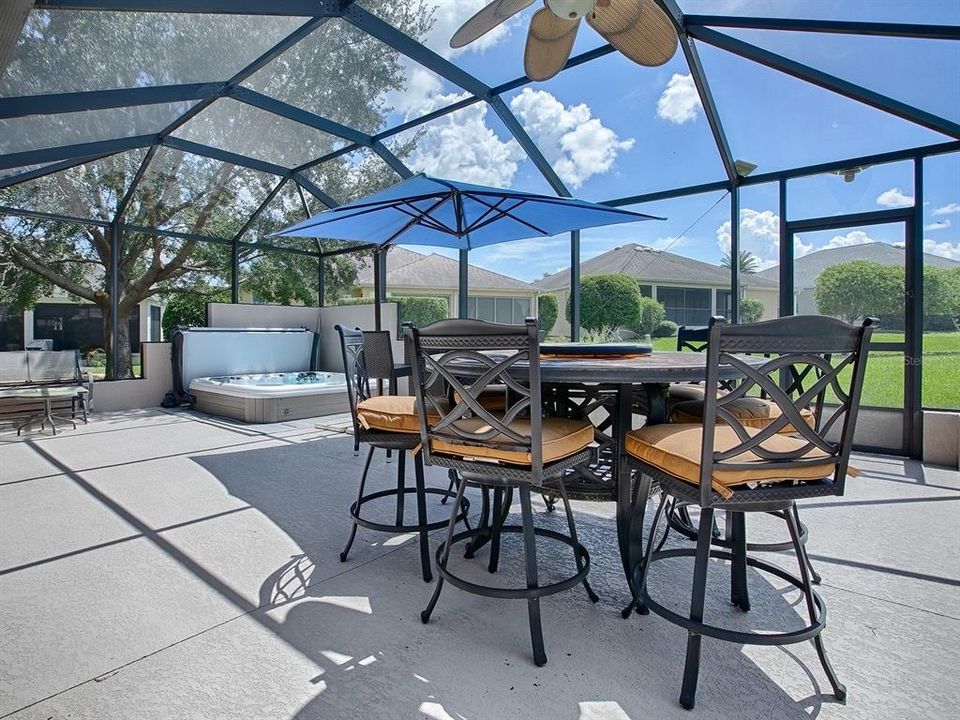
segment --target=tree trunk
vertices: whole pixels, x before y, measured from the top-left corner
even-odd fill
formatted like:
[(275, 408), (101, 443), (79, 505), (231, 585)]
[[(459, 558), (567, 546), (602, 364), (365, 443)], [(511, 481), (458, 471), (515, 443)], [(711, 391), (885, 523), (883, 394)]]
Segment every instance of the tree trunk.
[[(112, 328), (110, 306), (102, 307), (104, 347), (106, 355), (105, 379), (111, 380), (118, 379), (133, 379), (131, 349), (129, 332), (128, 313), (123, 310), (122, 305), (119, 313), (118, 334), (115, 339), (112, 334)], [(118, 362), (115, 368), (113, 361), (113, 351), (114, 342), (118, 343)]]

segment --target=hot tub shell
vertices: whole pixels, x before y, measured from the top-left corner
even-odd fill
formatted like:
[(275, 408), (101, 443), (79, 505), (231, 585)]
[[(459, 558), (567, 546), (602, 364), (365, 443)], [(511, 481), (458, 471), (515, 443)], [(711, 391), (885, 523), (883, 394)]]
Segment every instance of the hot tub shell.
[[(195, 409), (208, 414), (230, 417), (249, 423), (271, 423), (349, 412), (344, 376), (339, 373), (323, 373), (333, 381), (323, 384), (293, 384), (259, 385), (224, 382), (225, 378), (194, 378), (189, 385), (190, 393), (195, 399)], [(236, 378), (252, 378), (257, 376), (232, 376)]]

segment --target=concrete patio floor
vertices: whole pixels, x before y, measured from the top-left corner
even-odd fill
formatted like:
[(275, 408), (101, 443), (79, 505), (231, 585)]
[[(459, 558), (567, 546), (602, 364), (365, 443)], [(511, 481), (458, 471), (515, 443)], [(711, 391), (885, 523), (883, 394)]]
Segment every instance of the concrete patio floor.
[[(820, 590), (829, 605), (828, 652), (850, 695), (845, 707), (835, 702), (809, 642), (780, 649), (705, 641), (697, 707), (691, 715), (677, 705), (686, 633), (655, 616), (620, 618), (628, 594), (619, 566), (611, 504), (576, 503), (578, 530), (592, 557), (591, 581), (602, 600), (593, 606), (579, 587), (543, 601), (548, 665), (538, 669), (532, 663), (524, 604), (476, 597), (446, 586), (430, 625), (418, 619), (433, 587), (421, 581), (416, 539), (383, 536), (361, 529), (348, 563), (338, 561), (361, 468), (348, 437), (310, 421), (264, 426), (236, 425), (184, 412), (145, 411), (96, 416), (88, 425), (56, 435), (0, 433), (0, 718), (426, 718), (437, 719), (538, 718), (609, 720), (652, 718), (955, 718), (960, 696), (960, 483), (959, 473), (890, 457), (857, 456), (863, 475), (849, 482), (847, 497), (807, 502), (801, 512), (811, 531), (809, 550), (824, 580)], [(753, 610), (745, 616), (727, 603), (728, 577), (719, 562), (712, 570), (707, 616), (729, 626), (800, 627), (801, 597), (760, 573), (749, 573)], [(672, 562), (660, 564), (651, 579), (652, 588), (680, 607), (689, 588), (689, 566)], [(540, 549), (544, 578), (567, 571), (570, 554), (545, 544)], [(523, 577), (507, 543), (497, 581), (507, 583)], [(472, 561), (457, 560), (460, 570), (488, 580), (485, 551)], [(374, 483), (393, 484), (396, 466), (374, 460)], [(782, 537), (785, 528), (763, 518), (750, 533)], [(563, 517), (537, 506), (537, 522), (558, 527)], [(446, 486), (445, 475), (428, 467), (428, 483)], [(431, 500), (430, 515), (443, 518), (446, 508)], [(795, 571), (790, 555), (769, 556)]]

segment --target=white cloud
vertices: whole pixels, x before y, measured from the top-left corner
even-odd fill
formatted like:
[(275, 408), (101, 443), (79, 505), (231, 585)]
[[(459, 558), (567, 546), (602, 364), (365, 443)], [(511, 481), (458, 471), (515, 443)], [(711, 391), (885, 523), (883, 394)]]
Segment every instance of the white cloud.
[[(507, 187), (511, 185), (520, 163), (526, 155), (515, 139), (503, 142), (485, 122), (489, 107), (481, 102), (444, 116), (401, 137), (405, 139), (417, 132), (421, 133), (412, 152), (405, 160), (412, 169), (432, 175), (466, 182)], [(423, 99), (421, 113), (453, 103), (466, 96), (437, 94)]]
[(424, 44), (439, 54), (448, 58), (464, 52), (473, 52), (482, 53), (505, 40), (513, 29), (526, 14), (520, 13), (463, 48), (453, 49), (449, 47), (450, 39), (458, 28), (484, 6), (488, 4), (490, 0), (427, 0), (425, 11), (433, 10), (433, 24), (424, 40)]
[(863, 231), (859, 230), (855, 230), (843, 235), (839, 235), (835, 236), (827, 243), (819, 249), (830, 249), (871, 243), (875, 241)]
[(937, 242), (926, 237), (923, 242), (924, 252), (942, 257), (960, 261), (960, 243), (956, 244), (952, 244), (948, 242)]
[(960, 203), (953, 202), (935, 209), (931, 212), (935, 216), (939, 216), (960, 213)]
[[(759, 211), (743, 207), (740, 214), (740, 249), (749, 251), (757, 258), (761, 271), (779, 264), (779, 243), (780, 221), (779, 215), (769, 210)], [(730, 252), (730, 221), (725, 221), (716, 229), (717, 245), (724, 253)], [(794, 235), (794, 257), (802, 257), (814, 251), (813, 244), (805, 244), (800, 235)]]
[(657, 103), (657, 117), (678, 124), (682, 124), (695, 120), (699, 110), (702, 109), (700, 98), (691, 75), (673, 74)]
[(622, 140), (597, 118), (592, 117), (591, 109), (585, 104), (566, 107), (549, 92), (525, 88), (521, 93), (512, 99), (510, 105), (527, 131), (564, 182), (578, 189), (589, 177), (609, 171), (619, 154), (633, 147), (634, 139)]
[(951, 227), (951, 221), (948, 217), (947, 219), (927, 224), (923, 226), (924, 231), (935, 231), (940, 230), (947, 229)]
[(904, 194), (900, 187), (895, 187), (881, 193), (876, 199), (877, 204), (886, 207), (900, 207), (913, 205), (914, 197)]

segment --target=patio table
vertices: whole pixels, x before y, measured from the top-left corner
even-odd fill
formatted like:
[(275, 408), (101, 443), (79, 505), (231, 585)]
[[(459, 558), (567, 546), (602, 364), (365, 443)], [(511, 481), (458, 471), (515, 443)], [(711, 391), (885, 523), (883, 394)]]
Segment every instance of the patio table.
[(59, 399), (74, 399), (87, 393), (87, 389), (74, 386), (67, 387), (59, 386), (57, 387), (41, 387), (3, 390), (0, 396), (26, 400), (35, 400), (43, 402), (43, 409), (27, 417), (24, 422), (17, 427), (17, 434), (20, 435), (22, 429), (37, 422), (41, 422), (41, 429), (45, 429), (46, 424), (49, 423), (53, 434), (56, 435), (56, 427), (55, 418), (70, 422), (76, 430), (76, 423), (73, 419), (52, 414), (52, 401)]
[[(671, 382), (702, 382), (706, 375), (706, 353), (661, 351), (639, 354), (630, 353), (627, 346), (621, 355), (592, 354), (589, 346), (584, 346), (581, 353), (575, 355), (569, 344), (562, 346), (567, 355), (557, 355), (548, 343), (541, 347), (540, 372), (544, 401), (563, 414), (592, 414), (601, 409), (608, 413), (608, 419), (600, 424), (610, 435), (599, 437), (602, 452), (600, 474), (593, 468), (583, 470), (596, 480), (585, 493), (578, 490), (576, 477), (568, 476), (566, 486), (572, 497), (615, 502), (618, 545), (624, 573), (632, 591), (632, 569), (642, 554), (643, 519), (651, 481), (644, 476), (634, 488), (629, 470), (624, 459), (623, 444), (626, 433), (632, 428), (634, 398), (638, 389), (644, 402), (647, 425), (667, 422), (666, 396)], [(720, 368), (720, 379), (735, 379), (743, 375), (728, 365)], [(745, 357), (745, 362), (761, 365), (766, 359)], [(471, 375), (471, 364), (466, 360), (463, 365), (464, 375)], [(525, 372), (523, 363), (517, 363), (518, 375)], [(571, 398), (571, 392), (580, 394), (580, 398)]]

